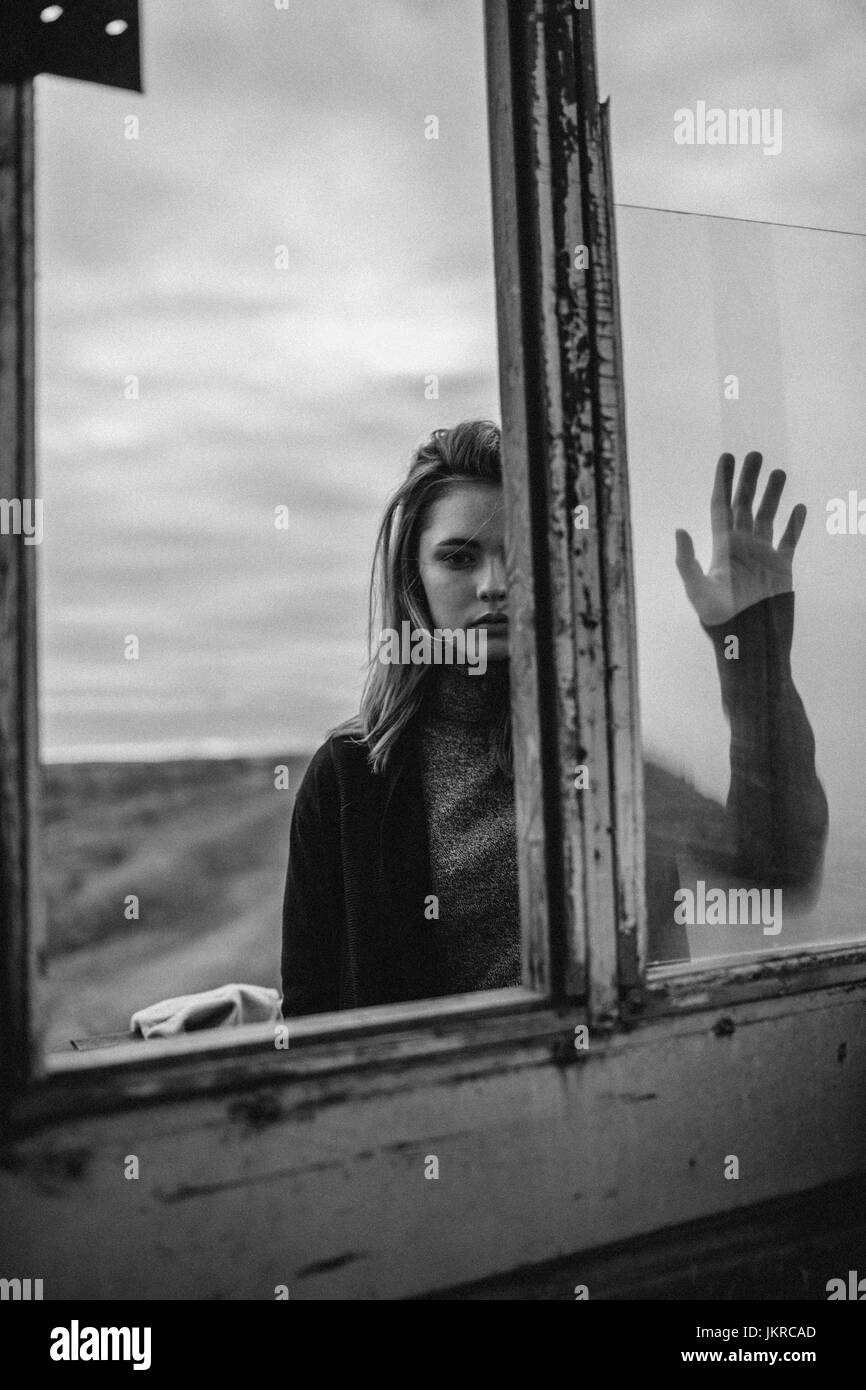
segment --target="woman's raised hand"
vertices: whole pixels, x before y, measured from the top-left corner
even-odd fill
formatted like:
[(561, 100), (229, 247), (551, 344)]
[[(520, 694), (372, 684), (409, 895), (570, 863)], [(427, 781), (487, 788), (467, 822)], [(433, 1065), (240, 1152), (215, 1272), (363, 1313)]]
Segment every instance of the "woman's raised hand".
[(773, 524), (787, 476), (777, 468), (770, 473), (763, 498), (753, 518), (752, 507), (763, 456), (756, 451), (746, 454), (733, 500), (732, 491), (735, 462), (733, 455), (724, 453), (718, 461), (711, 501), (712, 553), (709, 569), (705, 574), (695, 557), (693, 542), (687, 531), (676, 530), (676, 564), (688, 596), (701, 621), (708, 626), (723, 623), (752, 604), (792, 589), (792, 558), (805, 521), (806, 507), (800, 503), (794, 507), (777, 549), (773, 545)]

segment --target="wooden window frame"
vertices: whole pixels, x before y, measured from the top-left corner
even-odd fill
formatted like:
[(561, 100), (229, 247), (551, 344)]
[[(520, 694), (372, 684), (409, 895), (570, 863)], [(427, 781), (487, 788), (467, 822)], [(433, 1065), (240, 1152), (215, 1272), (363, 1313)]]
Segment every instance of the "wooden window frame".
[[(820, 990), (864, 990), (866, 944), (769, 951), (754, 959), (647, 971), (643, 862), (642, 779), (617, 277), (607, 112), (597, 98), (592, 13), (563, 0), (486, 0), (487, 64), (512, 631), (512, 694), (525, 988), (291, 1020), (291, 1048), (276, 1051), (270, 1025), (73, 1055), (44, 1056), (34, 1017), (44, 929), (37, 874), (37, 745), (35, 548), (0, 537), (0, 815), (0, 1074), (6, 1125), (21, 1132), (59, 1120), (165, 1100), (299, 1080), (324, 1097), (338, 1075), (391, 1076), (414, 1063), (442, 1080), (500, 1066), (505, 1055), (562, 1066), (575, 1063), (574, 1027), (587, 1022), (595, 1049), (628, 1048), (640, 1026), (677, 1028), (678, 1015), (712, 1015), (720, 1009)], [(33, 83), (0, 88), (0, 496), (35, 497)], [(593, 523), (585, 532), (572, 527), (573, 508), (586, 503)], [(574, 791), (574, 768), (586, 764), (592, 792)], [(589, 271), (576, 267), (574, 250), (589, 247)]]

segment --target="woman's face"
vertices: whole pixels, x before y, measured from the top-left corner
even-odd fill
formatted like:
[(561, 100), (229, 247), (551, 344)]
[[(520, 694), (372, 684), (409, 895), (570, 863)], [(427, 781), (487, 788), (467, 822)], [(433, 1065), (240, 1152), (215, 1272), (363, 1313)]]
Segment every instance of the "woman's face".
[(506, 610), (504, 507), (501, 487), (488, 482), (452, 483), (429, 509), (419, 540), (419, 569), (434, 628), (464, 629), (475, 626), (485, 628), (487, 633), (487, 660), (508, 659), (508, 630)]

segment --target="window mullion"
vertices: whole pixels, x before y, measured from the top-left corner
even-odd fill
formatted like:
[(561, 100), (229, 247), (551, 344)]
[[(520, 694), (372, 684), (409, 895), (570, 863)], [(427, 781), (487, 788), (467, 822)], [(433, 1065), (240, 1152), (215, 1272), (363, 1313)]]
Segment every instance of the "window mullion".
[(0, 1080), (7, 1096), (22, 1089), (39, 1062), (31, 1010), (35, 972), (37, 901), (34, 855), (38, 767), (37, 748), (35, 546), (26, 544), (22, 526), (15, 521), (28, 498), (32, 506), (36, 496), (34, 450), (34, 267), (33, 84), (0, 84), (0, 496), (5, 504), (3, 532), (0, 536), (0, 928)]
[(568, 543), (569, 579), (561, 598), (568, 606), (562, 631), (570, 638), (573, 666), (569, 672), (561, 661), (559, 683), (561, 708), (560, 787), (566, 821), (573, 844), (568, 888), (572, 909), (571, 952), (585, 951), (590, 1020), (597, 1023), (614, 1018), (618, 1004), (614, 878), (614, 831), (608, 719), (605, 598), (599, 480), (602, 463), (599, 429), (597, 358), (593, 290), (593, 266), (598, 254), (587, 178), (594, 151), (586, 145), (586, 110), (596, 96), (581, 56), (577, 15), (572, 6), (538, 0), (535, 23), (539, 47), (535, 70), (545, 89), (544, 151), (539, 150), (539, 164), (550, 209), (550, 232), (542, 240), (541, 270), (546, 281), (542, 329), (549, 345), (549, 398), (556, 406), (548, 418), (553, 478), (564, 464), (564, 479), (551, 492), (550, 533)]
[[(585, 56), (592, 37), (591, 17), (555, 0), (523, 0), (507, 7), (488, 0), (488, 32), (503, 421), (512, 531), (511, 591), (515, 613), (515, 730), (519, 763), (517, 789), (522, 879), (532, 884), (542, 875), (534, 853), (543, 819), (546, 901), (535, 892), (529, 944), (539, 936), (539, 903), (548, 914), (550, 988), (571, 997), (588, 994), (593, 1021), (609, 1020), (617, 1011), (620, 984), (616, 929), (619, 909), (625, 928), (623, 966), (628, 983), (635, 980), (634, 935), (642, 914), (639, 756), (637, 751), (631, 579), (612, 234), (593, 66)], [(624, 836), (618, 864), (614, 834), (617, 818)], [(532, 817), (521, 821), (521, 802), (532, 804)], [(509, 93), (504, 109), (496, 108), (499, 88)], [(526, 844), (527, 824), (535, 838)]]
[(610, 107), (598, 101), (594, 37), (591, 13), (582, 10), (576, 18), (578, 56), (584, 205), (591, 247), (591, 332), (594, 392), (598, 498), (607, 662), (608, 729), (612, 783), (618, 946), (618, 976), (620, 988), (639, 985), (645, 957), (646, 921), (644, 865), (645, 837), (633, 560), (627, 454), (622, 343), (610, 133)]

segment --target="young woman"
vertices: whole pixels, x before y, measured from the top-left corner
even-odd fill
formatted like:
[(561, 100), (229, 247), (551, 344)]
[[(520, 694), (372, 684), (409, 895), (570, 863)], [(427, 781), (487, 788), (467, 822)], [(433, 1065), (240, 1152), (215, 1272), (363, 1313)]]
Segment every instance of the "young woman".
[[(282, 975), (284, 1016), (519, 985), (520, 951), (508, 664), (508, 614), (499, 430), (491, 422), (475, 421), (436, 431), (414, 455), (406, 479), (388, 503), (378, 536), (371, 585), (371, 637), (378, 605), (379, 627), (385, 633), (421, 632), (474, 635), (487, 664), (444, 664), (443, 639), (427, 644), (428, 660), (381, 660), (382, 648), (373, 653), (358, 718), (334, 732), (314, 756), (298, 791), (293, 814), (283, 917)], [(789, 656), (793, 622), (792, 556), (806, 513), (796, 507), (777, 550), (771, 532), (785, 476), (774, 471), (755, 519), (751, 514), (761, 456), (746, 457), (735, 499), (731, 499), (734, 459), (722, 455), (712, 498), (714, 560), (704, 576), (686, 532), (677, 532), (677, 563), (689, 597), (715, 647), (725, 709), (732, 726), (731, 787), (727, 808), (706, 809), (672, 839), (652, 830), (646, 843), (651, 959), (688, 958), (685, 928), (674, 923), (675, 850), (689, 849), (712, 872), (802, 892), (817, 883), (827, 826), (826, 803), (814, 770), (814, 740), (790, 674)], [(738, 660), (724, 655), (731, 636), (738, 638)]]

